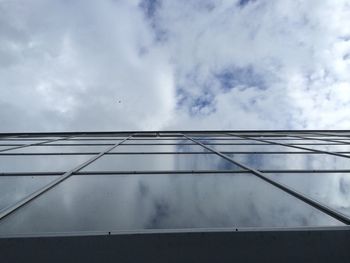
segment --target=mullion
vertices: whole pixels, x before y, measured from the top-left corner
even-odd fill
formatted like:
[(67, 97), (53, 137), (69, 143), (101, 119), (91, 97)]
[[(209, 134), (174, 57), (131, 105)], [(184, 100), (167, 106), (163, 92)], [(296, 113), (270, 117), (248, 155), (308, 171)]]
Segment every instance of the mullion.
[(288, 186), (281, 183), (275, 181), (267, 177), (262, 173), (260, 171), (236, 161), (232, 158), (220, 152), (189, 137), (184, 134), (185, 137), (194, 142), (215, 153), (225, 159), (246, 170), (249, 171), (256, 176), (261, 179), (282, 190), (287, 193), (288, 193), (302, 201), (325, 213), (334, 218), (350, 226), (350, 218), (343, 214), (317, 201), (310, 198)]

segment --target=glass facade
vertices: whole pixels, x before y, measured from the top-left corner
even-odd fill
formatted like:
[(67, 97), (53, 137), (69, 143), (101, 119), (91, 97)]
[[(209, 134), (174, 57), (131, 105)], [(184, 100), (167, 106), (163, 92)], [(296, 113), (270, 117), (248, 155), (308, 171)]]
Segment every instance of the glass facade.
[(276, 131), (188, 132), (173, 131), (169, 132), (68, 133), (0, 134), (0, 236), (84, 233), (151, 230), (156, 231), (177, 230), (294, 227), (322, 227), (345, 226), (350, 224), (350, 133), (338, 131)]

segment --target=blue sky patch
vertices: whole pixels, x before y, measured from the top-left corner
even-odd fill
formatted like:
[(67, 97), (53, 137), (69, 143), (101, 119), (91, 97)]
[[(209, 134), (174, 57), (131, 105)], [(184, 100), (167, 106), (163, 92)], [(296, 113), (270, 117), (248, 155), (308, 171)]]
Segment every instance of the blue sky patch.
[(255, 0), (239, 0), (238, 5), (238, 6), (243, 7), (245, 6), (251, 2), (255, 2)]
[(161, 1), (159, 0), (142, 0), (139, 5), (142, 9), (147, 18), (153, 18), (155, 15), (157, 10), (160, 6), (161, 5)]
[(263, 77), (259, 74), (254, 71), (252, 67), (246, 67), (244, 68), (232, 68), (224, 70), (218, 73), (214, 74), (216, 78), (220, 83), (220, 87), (224, 90), (226, 91), (238, 86), (257, 87), (264, 89), (265, 89), (265, 85)]

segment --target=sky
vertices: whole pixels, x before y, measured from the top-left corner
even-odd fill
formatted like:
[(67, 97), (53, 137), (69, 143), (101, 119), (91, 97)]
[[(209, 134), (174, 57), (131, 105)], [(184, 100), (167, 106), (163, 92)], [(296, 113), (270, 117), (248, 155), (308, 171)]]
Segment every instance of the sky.
[(279, 1), (257, 0), (104, 0), (100, 1), (84, 0), (0, 0), (0, 132), (43, 131), (167, 130), (184, 129), (350, 129), (350, 0), (287, 0)]

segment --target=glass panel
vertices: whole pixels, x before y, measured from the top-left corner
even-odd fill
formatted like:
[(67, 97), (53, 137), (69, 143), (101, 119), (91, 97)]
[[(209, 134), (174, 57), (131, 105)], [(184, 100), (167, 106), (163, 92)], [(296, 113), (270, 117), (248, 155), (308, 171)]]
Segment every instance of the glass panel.
[(92, 137), (86, 136), (83, 136), (79, 137), (74, 137), (71, 139), (69, 140), (123, 140), (129, 136), (124, 136), (120, 137), (118, 136), (114, 137), (110, 136)]
[(14, 204), (30, 194), (44, 186), (58, 177), (59, 176), (0, 176), (0, 210)]
[(160, 154), (141, 154), (125, 155), (122, 154), (118, 155), (107, 155), (102, 157), (83, 169), (86, 171), (141, 171), (164, 170), (239, 170), (241, 169), (229, 161), (228, 161), (214, 154), (168, 154), (164, 155)]
[(298, 149), (290, 147), (285, 146), (273, 145), (263, 145), (259, 144), (261, 145), (211, 145), (209, 146), (219, 151), (228, 151), (235, 152), (233, 151), (242, 152), (292, 152), (296, 152), (294, 151), (303, 152), (307, 152), (304, 150)]
[(27, 147), (8, 151), (10, 153), (66, 153), (64, 152), (73, 153), (96, 152), (100, 152), (111, 146), (44, 146), (46, 147), (40, 146), (29, 146), (31, 147)]
[(340, 144), (350, 144), (350, 140), (348, 138), (347, 140), (343, 139), (333, 138), (333, 140), (339, 141)]
[(350, 145), (311, 145), (307, 146), (304, 147), (317, 150), (319, 150), (333, 152), (341, 151), (350, 152)]
[(122, 144), (115, 148), (112, 152), (196, 152), (201, 152), (206, 151), (205, 148), (199, 145), (129, 145), (124, 145)]
[(159, 133), (159, 135), (163, 137), (163, 136), (176, 137), (183, 137), (183, 135), (179, 133)]
[(288, 144), (301, 145), (319, 144), (331, 144), (329, 145), (335, 144), (339, 144), (335, 142), (322, 141), (320, 140), (271, 140), (273, 139), (267, 141), (271, 142), (282, 143)]
[(0, 141), (5, 140), (14, 141), (18, 141), (23, 142), (30, 141), (34, 142), (41, 141), (45, 141), (58, 139), (62, 139), (62, 137), (43, 137), (37, 136), (39, 137), (15, 137), (9, 138), (11, 137), (5, 138), (1, 138)]
[(246, 227), (286, 227), (344, 225), (339, 222), (250, 174), (203, 174), (167, 175), (148, 175), (104, 176), (100, 175), (92, 176), (73, 176), (45, 194), (1, 221), (0, 226), (0, 234), (21, 234), (59, 232), (95, 231), (109, 231), (147, 229), (225, 228)]
[(311, 197), (349, 216), (350, 216), (350, 174), (340, 173), (295, 173), (291, 174), (265, 174), (274, 180), (290, 186), (306, 195)]
[(229, 137), (216, 137), (206, 136), (203, 136), (199, 137), (191, 137), (192, 139), (199, 140), (221, 140), (219, 141), (224, 140), (232, 140), (230, 141), (242, 140), (241, 138)]
[(123, 143), (124, 144), (178, 144), (183, 143), (190, 144), (194, 144), (193, 142), (186, 140), (182, 140), (172, 139), (168, 140), (158, 139), (149, 139), (145, 140), (128, 140)]
[[(350, 139), (346, 137), (343, 137), (339, 136), (341, 137), (336, 137), (332, 136), (334, 137), (314, 137), (318, 139), (333, 140), (338, 140), (336, 141), (343, 139)], [(308, 137), (310, 137), (309, 135)]]
[(65, 141), (60, 141), (49, 143), (48, 144), (48, 145), (59, 144), (93, 144), (102, 144), (104, 145), (109, 144), (113, 145), (120, 142), (122, 140), (82, 140), (84, 141), (80, 140), (63, 140)]
[(24, 143), (24, 144), (28, 141), (36, 141), (37, 143), (37, 141), (41, 142), (39, 141), (45, 141), (50, 139), (36, 138), (29, 139), (15, 138), (6, 138), (4, 139), (0, 139), (0, 142), (4, 140), (9, 141), (18, 141), (20, 143)]
[(87, 155), (75, 155), (73, 156), (0, 156), (0, 173), (15, 172), (52, 172), (61, 171), (59, 172), (70, 170), (75, 167), (92, 157)]
[(47, 140), (19, 140), (21, 141), (15, 140), (0, 140), (0, 144), (16, 144), (23, 145), (37, 143), (44, 142)]
[(314, 154), (309, 154), (227, 154), (230, 156), (236, 161), (241, 162), (253, 168), (258, 169), (350, 169), (350, 159), (341, 157), (324, 154)]
[(10, 146), (0, 146), (0, 151), (3, 150), (8, 149), (13, 147)]
[(253, 140), (196, 140), (202, 143), (210, 145), (215, 144), (226, 144), (231, 145), (229, 144), (240, 145), (254, 144), (261, 145), (261, 144), (266, 145), (267, 143), (255, 141)]

